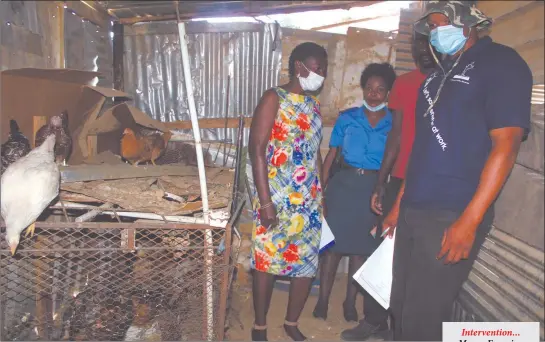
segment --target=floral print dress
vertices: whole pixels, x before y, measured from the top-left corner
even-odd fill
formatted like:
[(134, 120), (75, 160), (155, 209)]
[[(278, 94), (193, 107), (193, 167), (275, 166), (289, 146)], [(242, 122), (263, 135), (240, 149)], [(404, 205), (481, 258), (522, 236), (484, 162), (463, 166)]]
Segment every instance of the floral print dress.
[(254, 223), (251, 265), (254, 269), (276, 275), (295, 277), (314, 277), (317, 271), (321, 230), (322, 201), (322, 191), (316, 166), (316, 162), (322, 136), (322, 120), (319, 109), (319, 103), (316, 97), (294, 94), (279, 87), (275, 89), (279, 97), (279, 108), (266, 151), (266, 159), (268, 163), (268, 171), (269, 183), (272, 199), (277, 211), (279, 225), (268, 229), (260, 224), (260, 205), (255, 185), (253, 191), (253, 219)]

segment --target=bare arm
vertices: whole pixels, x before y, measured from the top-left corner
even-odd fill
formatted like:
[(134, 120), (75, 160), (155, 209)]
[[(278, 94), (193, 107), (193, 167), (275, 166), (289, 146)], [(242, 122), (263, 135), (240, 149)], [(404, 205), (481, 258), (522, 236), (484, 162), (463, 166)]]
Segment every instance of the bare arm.
[(388, 136), (385, 149), (384, 155), (379, 172), (377, 182), (375, 186), (371, 200), (371, 204), (372, 210), (379, 214), (382, 214), (382, 203), (381, 203), (384, 192), (384, 186), (397, 158), (401, 139), (401, 131), (403, 116), (401, 111), (392, 110), (393, 121), (391, 130)]
[(338, 148), (334, 147), (332, 147), (328, 152), (325, 159), (323, 163), (323, 171), (322, 176), (323, 174), (323, 178), (322, 188), (325, 189), (327, 185), (327, 183), (329, 179), (329, 173), (337, 152)]
[(250, 130), (249, 143), (249, 154), (252, 165), (252, 170), (255, 184), (261, 206), (271, 202), (271, 197), (268, 179), (268, 167), (266, 159), (266, 149), (271, 133), (279, 106), (278, 96), (274, 90), (267, 90), (264, 94), (254, 112), (253, 118)]
[(492, 148), (481, 174), (480, 181), (475, 194), (462, 215), (474, 223), (474, 229), (476, 229), (482, 220), (485, 214), (498, 195), (514, 165), (522, 140), (524, 133), (523, 128), (513, 127), (490, 130), (490, 135), (492, 142)]
[(318, 172), (318, 176), (320, 181), (320, 183), (322, 186), (322, 188), (324, 183), (323, 170), (323, 163), (321, 154), (320, 147), (318, 147), (317, 155), (316, 166)]
[(489, 132), (492, 142), (492, 148), (481, 174), (480, 181), (476, 191), (472, 199), (460, 217), (445, 231), (439, 254), (437, 255), (437, 259), (441, 259), (445, 256), (444, 264), (454, 264), (458, 262), (462, 259), (467, 259), (473, 246), (477, 230), (489, 208), (498, 195), (510, 172), (515, 162), (524, 132), (523, 128), (513, 127), (507, 127), (492, 130)]

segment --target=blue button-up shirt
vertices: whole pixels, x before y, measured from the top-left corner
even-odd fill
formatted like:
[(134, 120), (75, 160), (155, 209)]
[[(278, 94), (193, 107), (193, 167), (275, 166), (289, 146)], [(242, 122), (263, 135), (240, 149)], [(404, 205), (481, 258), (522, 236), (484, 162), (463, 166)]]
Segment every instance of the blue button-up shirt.
[(383, 159), (387, 137), (392, 127), (392, 113), (386, 108), (386, 115), (377, 123), (375, 127), (371, 126), (365, 114), (363, 107), (356, 107), (342, 111), (337, 120), (332, 133), (329, 146), (332, 148), (342, 146), (342, 154), (346, 163), (353, 167), (372, 170), (379, 170)]

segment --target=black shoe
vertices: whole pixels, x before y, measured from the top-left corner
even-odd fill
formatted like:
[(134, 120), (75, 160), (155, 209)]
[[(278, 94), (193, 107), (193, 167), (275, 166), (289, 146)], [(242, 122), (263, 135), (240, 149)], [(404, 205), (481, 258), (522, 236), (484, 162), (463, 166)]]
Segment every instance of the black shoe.
[(251, 333), (251, 340), (254, 341), (268, 341), (267, 336), (267, 329), (265, 328), (260, 327), (259, 329), (252, 328)]
[(348, 322), (352, 322), (350, 321), (357, 322), (358, 322), (358, 314), (356, 309), (354, 305), (348, 306), (345, 301), (343, 304), (343, 311), (344, 319)]
[(306, 341), (307, 337), (301, 333), (301, 332), (298, 328), (298, 324), (294, 322), (291, 322), (285, 321), (284, 326), (283, 325), (284, 329), (286, 335), (294, 341)]
[(341, 339), (345, 341), (363, 341), (367, 340), (372, 337), (380, 338), (382, 335), (387, 336), (389, 329), (387, 323), (382, 324), (378, 326), (372, 325), (362, 320), (356, 327), (342, 331), (341, 335)]
[(328, 307), (325, 305), (323, 305), (319, 302), (318, 302), (315, 307), (313, 311), (313, 316), (318, 319), (321, 319), (325, 320), (327, 319)]

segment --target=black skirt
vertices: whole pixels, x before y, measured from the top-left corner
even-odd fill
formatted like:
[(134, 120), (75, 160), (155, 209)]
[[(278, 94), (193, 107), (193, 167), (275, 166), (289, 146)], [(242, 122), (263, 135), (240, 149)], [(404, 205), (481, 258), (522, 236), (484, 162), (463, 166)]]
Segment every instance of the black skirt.
[(335, 237), (335, 244), (329, 250), (336, 253), (348, 255), (361, 255), (368, 256), (373, 253), (382, 240), (378, 235), (375, 239), (369, 232), (377, 222), (378, 216), (373, 213), (370, 208), (370, 200), (372, 192), (377, 180), (378, 174), (374, 173), (359, 175), (355, 170), (347, 169), (342, 169), (336, 173), (328, 183), (325, 192), (326, 197), (325, 201), (327, 212), (326, 220), (332, 231)]

